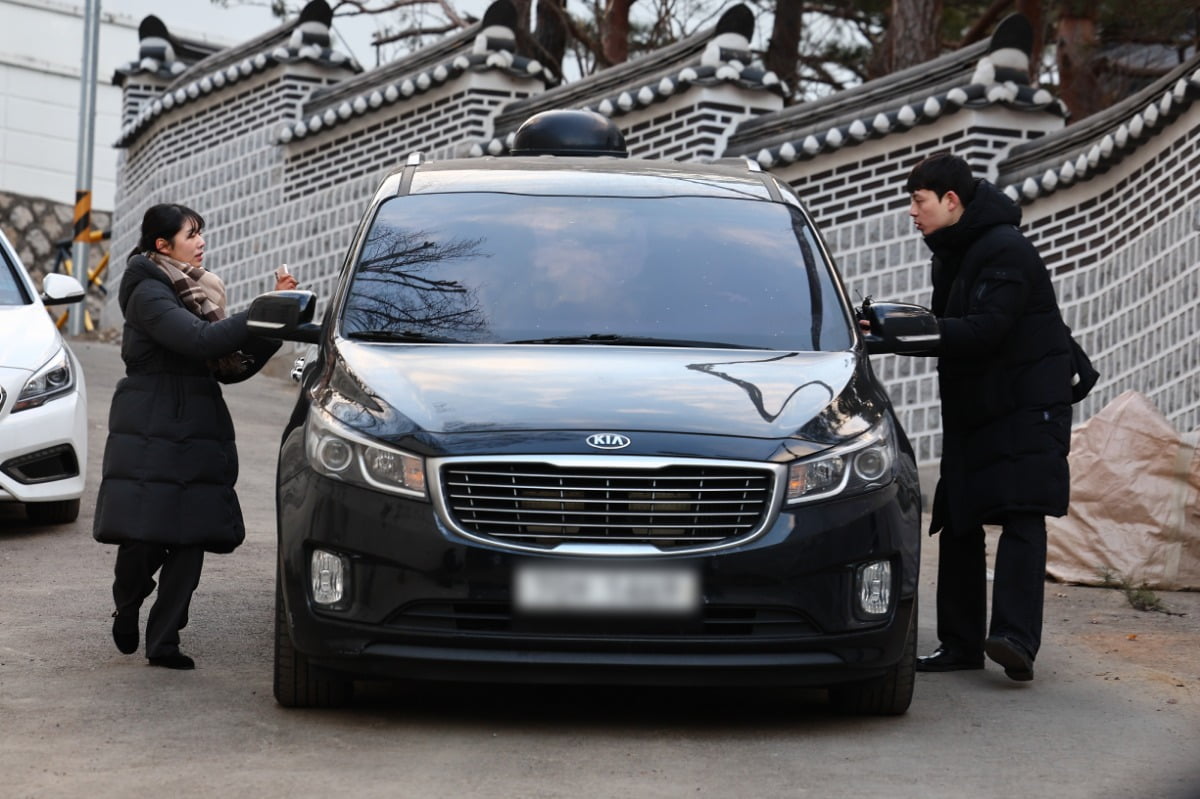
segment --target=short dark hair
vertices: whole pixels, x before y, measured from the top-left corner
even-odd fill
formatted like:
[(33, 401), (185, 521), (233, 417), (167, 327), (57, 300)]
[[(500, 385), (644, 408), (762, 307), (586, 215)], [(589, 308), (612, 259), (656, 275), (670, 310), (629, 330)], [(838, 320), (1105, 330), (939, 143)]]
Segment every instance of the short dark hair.
[(942, 152), (930, 156), (924, 159), (913, 168), (905, 184), (905, 193), (911, 193), (921, 190), (931, 190), (941, 199), (947, 191), (954, 191), (965, 206), (974, 198), (976, 180), (969, 165), (964, 159), (949, 152)]
[(197, 212), (183, 205), (172, 203), (153, 205), (144, 213), (139, 242), (133, 253), (150, 253), (156, 251), (156, 241), (160, 238), (171, 240), (187, 224), (193, 225), (198, 233), (206, 226), (203, 217)]

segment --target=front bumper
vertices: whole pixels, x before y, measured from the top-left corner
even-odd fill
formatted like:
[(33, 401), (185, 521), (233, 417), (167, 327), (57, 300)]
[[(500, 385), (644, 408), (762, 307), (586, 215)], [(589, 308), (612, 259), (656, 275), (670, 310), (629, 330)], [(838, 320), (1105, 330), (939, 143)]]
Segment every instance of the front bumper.
[[(525, 618), (513, 611), (513, 573), (532, 556), (461, 537), (440, 522), (429, 503), (387, 495), (324, 479), (305, 467), (284, 472), (279, 492), (279, 572), (292, 642), (312, 665), (350, 676), (556, 683), (719, 684), (760, 683), (828, 685), (882, 675), (901, 658), (914, 604), (920, 547), (918, 493), (913, 486), (893, 485), (863, 496), (802, 506), (781, 513), (765, 533), (740, 547), (717, 552), (663, 557), (660, 562), (693, 567), (700, 575), (703, 600), (700, 615), (684, 619), (606, 618)], [(318, 607), (311, 599), (309, 565), (315, 547), (342, 555), (349, 567), (348, 596), (336, 609)], [(892, 563), (892, 602), (887, 614), (869, 619), (855, 609), (855, 568), (878, 559)], [(545, 563), (596, 563), (596, 558), (539, 557)]]
[[(87, 427), (85, 391), (81, 380), (76, 391), (49, 401), (42, 406), (11, 413), (10, 408), (18, 386), (8, 391), (9, 396), (0, 412), (0, 501), (43, 502), (77, 499), (83, 494), (85, 482)], [(81, 374), (76, 361), (76, 373)]]

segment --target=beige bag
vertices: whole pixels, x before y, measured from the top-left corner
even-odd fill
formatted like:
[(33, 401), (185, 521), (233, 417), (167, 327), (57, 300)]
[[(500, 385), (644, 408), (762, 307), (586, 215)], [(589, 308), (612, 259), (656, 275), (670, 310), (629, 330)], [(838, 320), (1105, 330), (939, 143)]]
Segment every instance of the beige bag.
[(1048, 539), (1047, 574), (1062, 582), (1102, 585), (1105, 575), (1160, 590), (1200, 589), (1200, 454), (1197, 431), (1180, 435), (1143, 394), (1126, 391), (1072, 433), (1070, 463), (1072, 477), (1069, 515), (1047, 519)]

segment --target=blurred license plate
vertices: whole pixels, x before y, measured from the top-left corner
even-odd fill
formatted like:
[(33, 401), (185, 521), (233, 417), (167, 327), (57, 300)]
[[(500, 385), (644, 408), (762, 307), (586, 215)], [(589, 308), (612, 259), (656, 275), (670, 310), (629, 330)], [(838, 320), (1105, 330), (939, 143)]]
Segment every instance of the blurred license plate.
[(700, 604), (699, 578), (695, 570), (646, 568), (614, 568), (532, 565), (517, 566), (514, 582), (515, 602), (518, 610), (535, 613), (624, 613), (689, 614), (696, 612)]

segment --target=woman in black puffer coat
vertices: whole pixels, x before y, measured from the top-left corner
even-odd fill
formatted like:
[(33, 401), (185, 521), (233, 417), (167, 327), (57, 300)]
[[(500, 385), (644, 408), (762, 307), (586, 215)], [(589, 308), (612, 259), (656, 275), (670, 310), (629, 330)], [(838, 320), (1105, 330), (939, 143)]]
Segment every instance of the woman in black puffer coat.
[[(1064, 516), (1069, 498), (1068, 455), (1071, 418), (1069, 334), (1061, 318), (1049, 274), (1037, 251), (1019, 231), (1020, 208), (988, 182), (975, 180), (963, 159), (939, 154), (916, 166), (905, 189), (912, 193), (910, 212), (933, 254), (933, 311), (939, 318), (941, 337), (937, 353), (943, 429), (940, 477), (935, 494), (931, 534), (939, 532), (938, 629), (941, 648), (918, 661), (918, 669), (930, 672), (982, 667), (985, 652), (1015, 680), (1031, 680), (1033, 660), (1040, 646), (1046, 551), (1045, 515)], [(982, 524), (1004, 525), (996, 557), (991, 620), (986, 639), (986, 562)]]
[[(132, 653), (138, 648), (140, 606), (155, 589), (154, 573), (160, 570), (157, 597), (146, 622), (146, 656), (151, 664), (180, 669), (194, 668), (193, 660), (179, 651), (179, 632), (186, 624), (191, 596), (199, 580), (204, 552), (231, 553), (246, 536), (234, 486), (239, 472), (233, 425), (218, 382), (239, 382), (258, 372), (280, 344), (251, 337), (244, 312), (226, 317), (223, 283), (203, 268), (204, 246), (201, 215), (177, 204), (152, 206), (144, 216), (139, 245), (130, 257), (120, 285), (119, 301), (125, 320), (121, 349), (127, 375), (118, 383), (112, 401), (93, 531), (96, 541), (119, 545), (115, 566), (113, 638), (121, 652)], [(289, 275), (277, 280), (276, 289), (294, 288), (296, 280)]]

